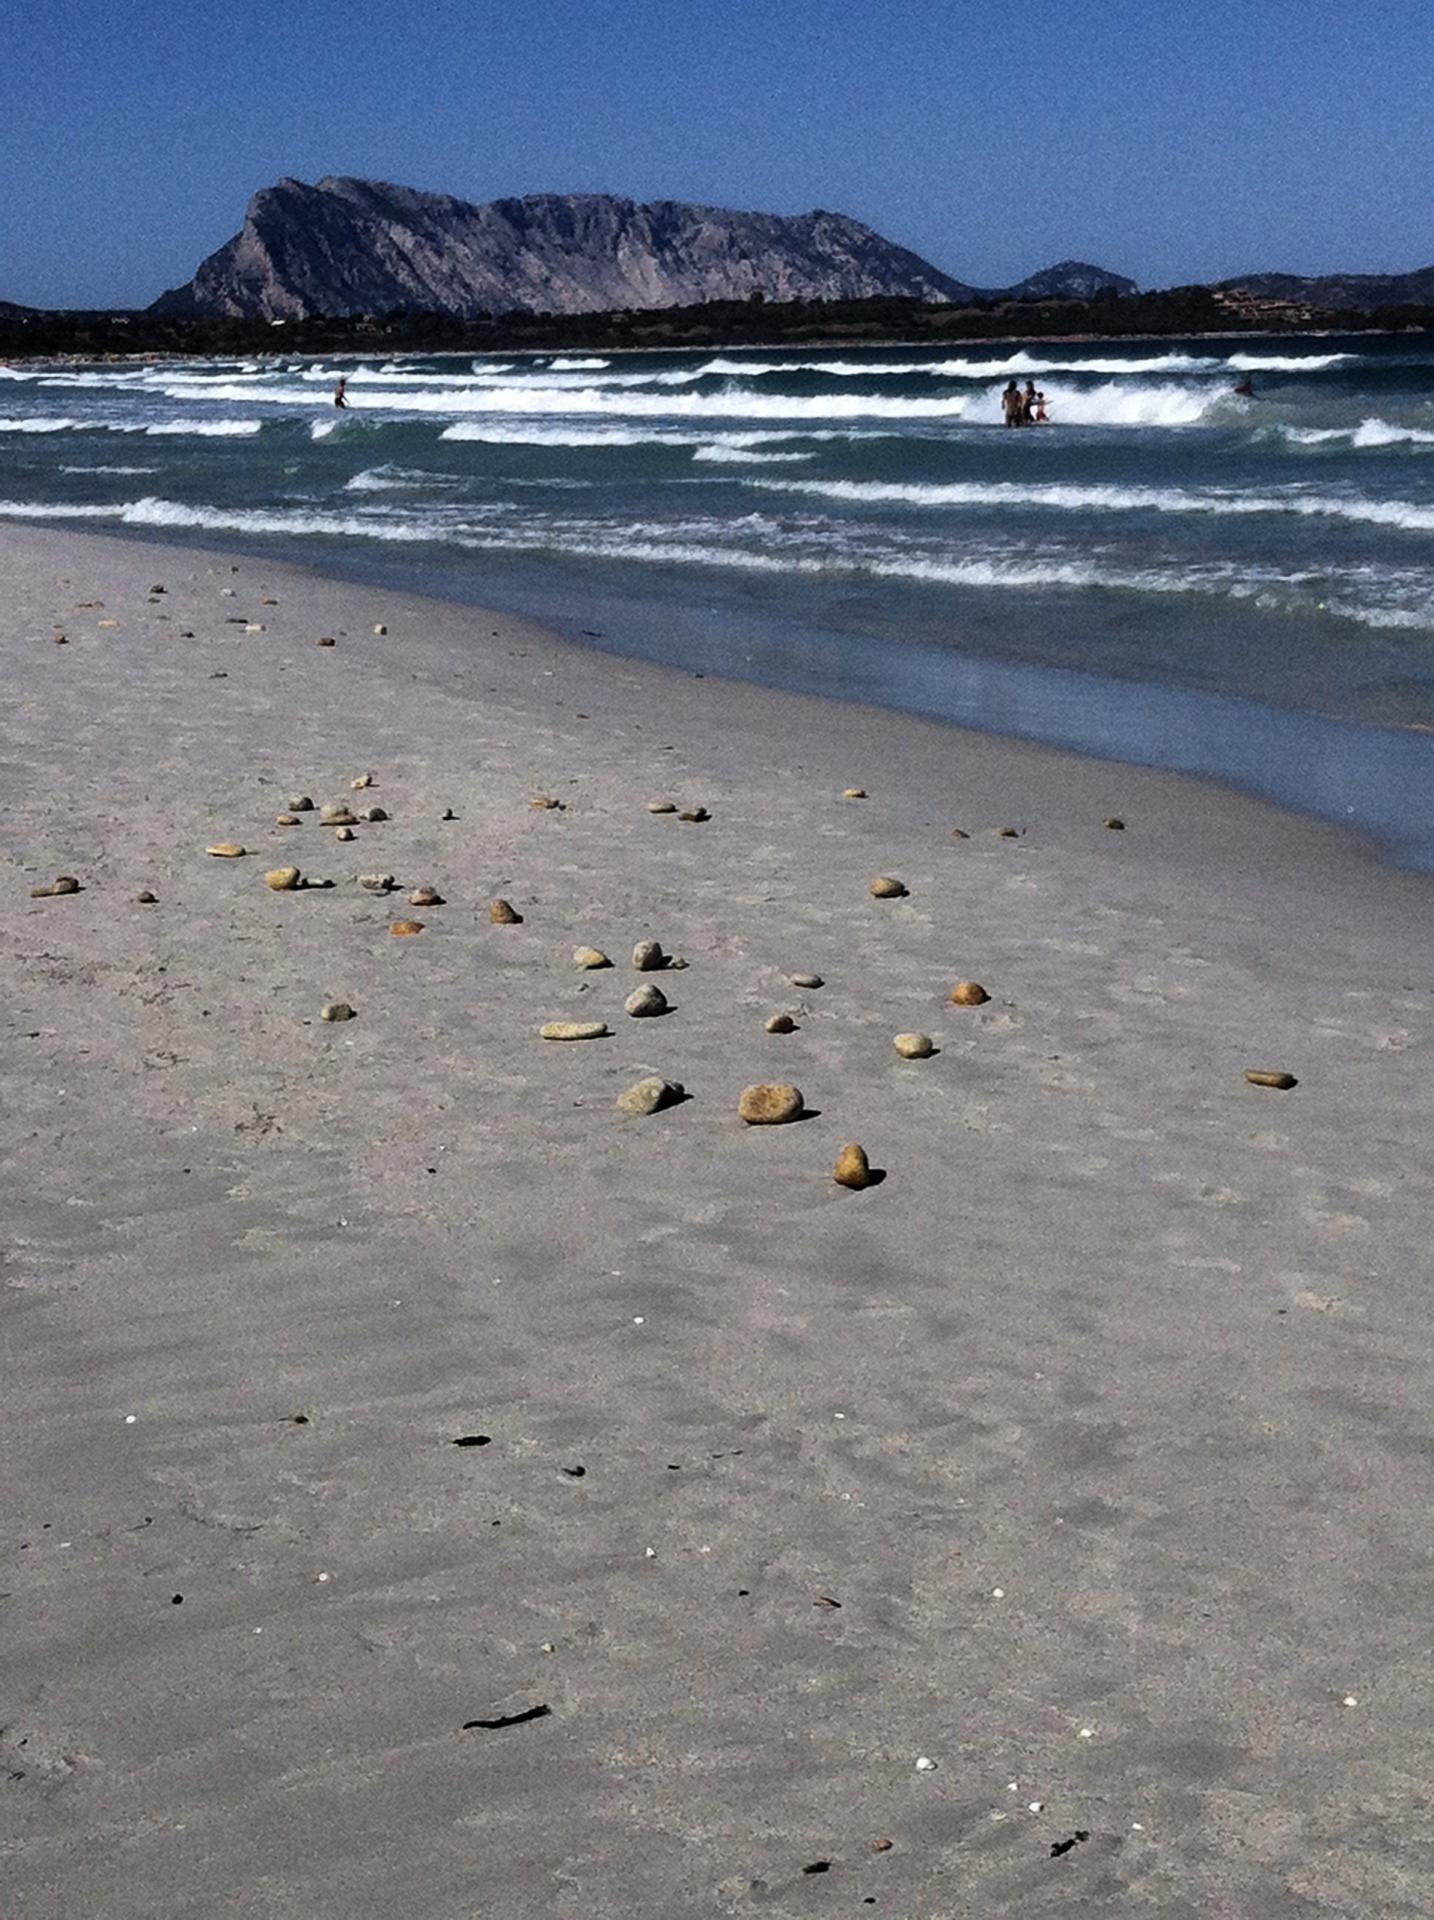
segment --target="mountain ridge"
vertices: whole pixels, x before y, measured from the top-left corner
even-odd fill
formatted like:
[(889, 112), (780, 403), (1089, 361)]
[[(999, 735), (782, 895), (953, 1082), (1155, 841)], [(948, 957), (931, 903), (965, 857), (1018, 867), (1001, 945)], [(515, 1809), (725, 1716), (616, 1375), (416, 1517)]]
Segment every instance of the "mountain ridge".
[(1102, 288), (1134, 292), (1136, 283), (1086, 263), (1064, 262), (1009, 290), (984, 290), (957, 279), (848, 216), (819, 208), (798, 216), (745, 212), (674, 201), (637, 202), (622, 196), (536, 194), (479, 203), (384, 182), (327, 175), (313, 185), (287, 177), (251, 196), (241, 230), (202, 262), (190, 281), (159, 296), (148, 312), (284, 320), (395, 311), (426, 311), (457, 317), (504, 311), (572, 313), (654, 309), (736, 299), (833, 301), (891, 297), (960, 304), (1002, 297), (1060, 297), (1068, 278), (1076, 298)]

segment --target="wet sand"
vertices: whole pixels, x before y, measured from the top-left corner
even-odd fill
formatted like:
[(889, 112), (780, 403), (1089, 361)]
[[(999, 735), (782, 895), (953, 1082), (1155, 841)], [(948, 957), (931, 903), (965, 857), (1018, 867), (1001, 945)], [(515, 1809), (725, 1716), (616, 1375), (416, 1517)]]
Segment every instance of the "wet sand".
[[(252, 561), (23, 528), (0, 551), (4, 1212), (3, 1910), (14, 1917), (525, 1916), (1161, 1914), (1163, 1920), (1288, 1920), (1430, 1911), (1430, 1518), (1431, 880), (1383, 867), (1359, 840), (1197, 782), (583, 652), (521, 623)], [(745, 1128), (737, 1096), (756, 1081), (795, 1082), (810, 1113), (796, 1125)], [(636, 1119), (612, 1103), (646, 1073), (683, 1083), (682, 1103)], [(285, 801), (383, 806), (347, 843)], [(855, 1193), (830, 1178), (842, 1145), (860, 1141), (885, 1180)], [(547, 1020), (603, 1021), (610, 1037), (560, 1046), (537, 1037)], [(640, 978), (629, 956), (648, 937), (689, 964)], [(658, 1019), (622, 1011), (644, 977), (672, 1003)], [(326, 886), (271, 893), (263, 873), (289, 863)], [(903, 1061), (892, 1036), (915, 1029), (938, 1051)], [(1248, 1067), (1294, 1074), (1290, 1092), (1248, 1085)], [(981, 1007), (948, 1004), (959, 978), (989, 990)], [(59, 874), (79, 893), (30, 899)], [(585, 943), (616, 964), (576, 970)]]

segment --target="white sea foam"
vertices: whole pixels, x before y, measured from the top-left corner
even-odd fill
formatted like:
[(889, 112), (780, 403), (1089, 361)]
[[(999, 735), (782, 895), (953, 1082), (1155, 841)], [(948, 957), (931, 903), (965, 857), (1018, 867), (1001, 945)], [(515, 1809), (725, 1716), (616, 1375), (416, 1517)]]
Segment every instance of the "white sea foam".
[(1434, 531), (1434, 507), (1400, 500), (1376, 500), (1358, 496), (1301, 493), (1257, 494), (1229, 489), (1193, 489), (1090, 484), (986, 482), (939, 484), (804, 480), (782, 481), (751, 480), (744, 484), (752, 488), (864, 505), (900, 505), (929, 509), (945, 507), (1004, 508), (1023, 506), (1070, 512), (1139, 512), (1240, 517), (1278, 515), (1333, 519), (1418, 532)]
[(147, 466), (111, 464), (62, 464), (59, 471), (71, 474), (96, 474), (108, 476), (136, 476), (151, 475), (162, 470), (158, 468)]
[(696, 370), (703, 376), (760, 377), (794, 373), (823, 375), (840, 378), (929, 376), (950, 379), (988, 380), (992, 378), (1055, 372), (1101, 375), (1168, 373), (1194, 373), (1217, 369), (1222, 364), (1218, 359), (1177, 353), (1138, 357), (1075, 358), (1037, 356), (1024, 351), (983, 359), (950, 358), (895, 362), (804, 359), (766, 361), (717, 356)]
[(610, 366), (610, 361), (600, 357), (560, 357), (551, 360), (551, 370), (558, 372), (584, 372), (604, 369)]
[(1434, 446), (1434, 430), (1416, 428), (1388, 422), (1371, 416), (1354, 427), (1308, 428), (1280, 425), (1277, 430), (1281, 437), (1296, 445), (1309, 447), (1341, 445), (1357, 449), (1375, 449), (1400, 446)]
[[(361, 391), (350, 395), (351, 409), (392, 413), (603, 416), (686, 419), (855, 420), (864, 418), (935, 419), (959, 417), (968, 403), (965, 397), (917, 398), (872, 394), (842, 394), (805, 397), (727, 392), (708, 394), (615, 391), (587, 386), (570, 389), (508, 386), (479, 391), (376, 393)], [(208, 398), (233, 404), (260, 403), (320, 408), (330, 404), (328, 394), (301, 386), (260, 389), (233, 383), (211, 389)], [(165, 390), (177, 400), (195, 397), (181, 387)]]
[(465, 484), (463, 476), (400, 467), (389, 463), (370, 469), (363, 470), (351, 477), (345, 484), (345, 491), (375, 493), (403, 492), (424, 489), (460, 487)]
[(1230, 355), (1225, 363), (1230, 370), (1254, 373), (1261, 372), (1317, 372), (1348, 363), (1357, 358), (1353, 353), (1341, 352), (1318, 355), (1291, 355), (1257, 354), (1240, 352)]
[(771, 465), (805, 463), (816, 457), (812, 451), (764, 451), (758, 448), (709, 443), (697, 445), (692, 457), (695, 462), (725, 465)]

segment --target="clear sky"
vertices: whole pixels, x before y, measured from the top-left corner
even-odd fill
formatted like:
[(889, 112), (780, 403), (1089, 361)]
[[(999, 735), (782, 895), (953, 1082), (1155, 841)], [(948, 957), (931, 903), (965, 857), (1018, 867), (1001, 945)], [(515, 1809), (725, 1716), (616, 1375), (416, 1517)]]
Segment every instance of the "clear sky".
[(708, 0), (251, 0), (233, 7), (193, 0), (12, 0), (0, 40), (0, 297), (41, 305), (141, 304), (189, 277), (200, 260), (238, 229), (249, 193), (283, 176), (366, 175), (479, 200), (531, 191), (603, 191), (785, 212), (821, 206), (855, 215), (963, 280), (1004, 285), (1062, 257), (1083, 257), (1155, 287), (1261, 269), (1395, 271), (1433, 262), (1434, 7), (1426, 0)]

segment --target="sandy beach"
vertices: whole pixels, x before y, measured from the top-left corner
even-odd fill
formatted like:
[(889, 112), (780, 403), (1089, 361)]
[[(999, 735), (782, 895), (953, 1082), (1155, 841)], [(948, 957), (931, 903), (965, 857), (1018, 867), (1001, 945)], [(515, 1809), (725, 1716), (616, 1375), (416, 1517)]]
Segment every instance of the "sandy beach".
[[(1430, 1912), (1434, 1348), (1428, 1326), (1434, 881), (1383, 865), (1363, 841), (1199, 782), (588, 652), (521, 622), (232, 556), (7, 525), (0, 550), (5, 1324), (1, 1907), (7, 1919), (633, 1920), (633, 1916), (883, 1914), (901, 1920), (1094, 1913), (1188, 1920), (1305, 1920)], [(794, 1125), (746, 1127), (737, 1100), (758, 1082), (795, 1083), (807, 1115)], [(613, 1103), (648, 1074), (682, 1085), (681, 1103), (635, 1118)], [(343, 842), (297, 799), (385, 810)], [(849, 1142), (885, 1177), (859, 1192), (831, 1178)], [(603, 1022), (607, 1036), (563, 1045), (538, 1037), (548, 1021)], [(687, 964), (639, 976), (631, 951), (648, 939)], [(623, 1011), (644, 981), (670, 1002), (656, 1019)], [(310, 885), (271, 892), (265, 872), (292, 864)], [(931, 1058), (900, 1058), (901, 1032), (930, 1035)], [(1293, 1090), (1250, 1085), (1248, 1068), (1293, 1075)]]

